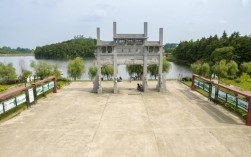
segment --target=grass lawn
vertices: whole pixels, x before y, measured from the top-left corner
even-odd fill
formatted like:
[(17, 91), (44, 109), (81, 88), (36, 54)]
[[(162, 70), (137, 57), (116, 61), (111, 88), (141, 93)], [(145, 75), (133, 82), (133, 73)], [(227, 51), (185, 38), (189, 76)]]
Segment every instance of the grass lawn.
[(14, 85), (0, 85), (0, 92), (2, 92), (8, 89), (12, 86)]
[(240, 89), (241, 90), (251, 90), (251, 82), (249, 81), (248, 81), (237, 83), (236, 80), (222, 79), (221, 78), (221, 83), (228, 85), (232, 85)]
[(192, 83), (192, 81), (183, 81), (184, 84), (190, 87), (191, 87)]
[[(2, 93), (7, 90), (11, 88), (14, 88), (12, 89), (17, 88), (21, 86), (24, 86), (24, 83), (16, 83), (18, 84), (4, 85), (0, 85), (0, 93)], [(27, 85), (28, 85), (28, 84), (27, 83)]]

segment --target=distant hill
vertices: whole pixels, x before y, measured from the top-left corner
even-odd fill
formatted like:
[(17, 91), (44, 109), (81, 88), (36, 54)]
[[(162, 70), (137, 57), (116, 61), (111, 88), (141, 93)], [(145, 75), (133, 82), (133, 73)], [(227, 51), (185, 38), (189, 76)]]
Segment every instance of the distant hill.
[(166, 53), (173, 54), (174, 50), (178, 45), (177, 43), (167, 43), (164, 45), (164, 49)]
[(15, 49), (13, 49), (10, 47), (5, 46), (1, 48), (0, 49), (0, 54), (30, 54), (34, 51), (31, 49), (25, 48), (21, 48), (19, 47)]
[(94, 57), (94, 53), (96, 49), (96, 39), (88, 38), (86, 38), (80, 35), (81, 36), (75, 36), (73, 39), (59, 43), (37, 47), (36, 48), (34, 52), (35, 56), (35, 58), (40, 59), (69, 59), (77, 57)]
[(179, 45), (176, 43), (166, 43), (164, 46), (165, 51), (166, 50), (169, 49), (173, 49), (177, 47)]

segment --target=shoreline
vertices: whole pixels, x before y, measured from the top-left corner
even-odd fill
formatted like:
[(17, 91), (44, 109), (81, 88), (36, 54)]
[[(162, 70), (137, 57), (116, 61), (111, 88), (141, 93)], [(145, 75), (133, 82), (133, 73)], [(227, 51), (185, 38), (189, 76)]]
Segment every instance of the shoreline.
[(0, 54), (0, 58), (2, 56), (34, 56), (34, 54), (29, 54), (31, 53), (27, 54)]

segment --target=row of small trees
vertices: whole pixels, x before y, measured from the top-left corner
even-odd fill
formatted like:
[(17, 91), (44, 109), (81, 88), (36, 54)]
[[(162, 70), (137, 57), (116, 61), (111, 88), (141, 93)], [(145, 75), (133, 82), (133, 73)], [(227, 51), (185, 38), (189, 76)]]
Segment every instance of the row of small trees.
[[(22, 82), (26, 81), (27, 78), (32, 76), (33, 74), (31, 71), (27, 70), (23, 61), (20, 62), (21, 74), (17, 77), (16, 70), (13, 66), (13, 63), (11, 63), (5, 64), (0, 62), (0, 79), (2, 84), (14, 83), (18, 82)], [(58, 65), (51, 65), (47, 63), (42, 61), (43, 62), (36, 63), (35, 61), (31, 61), (30, 66), (34, 69), (34, 73), (38, 78), (43, 79), (49, 76), (53, 75), (60, 79), (61, 76), (61, 72)], [(71, 59), (68, 63), (67, 71), (69, 76), (75, 80), (81, 77), (85, 69), (85, 65), (82, 58), (78, 57), (76, 59), (72, 60)]]
[[(24, 81), (29, 77), (33, 75), (33, 73), (25, 68), (25, 66), (24, 62), (20, 62), (21, 71), (21, 75), (17, 77), (16, 73), (16, 69), (14, 68), (12, 62), (5, 65), (6, 64), (0, 63), (0, 78), (1, 80), (6, 82), (6, 83), (11, 80), (15, 80)], [(51, 65), (45, 62), (41, 62), (37, 63), (35, 61), (31, 61), (30, 65), (34, 70), (34, 75), (35, 75), (41, 79), (43, 79), (49, 76), (53, 75), (57, 77), (57, 78), (61, 77), (61, 72), (58, 65)], [(78, 78), (81, 78), (82, 74), (85, 72), (85, 65), (83, 59), (80, 57), (78, 57), (73, 60), (69, 60), (68, 63), (67, 70), (68, 76), (75, 80)], [(143, 74), (143, 66), (141, 65), (127, 65), (126, 68), (127, 72), (129, 73), (130, 77), (134, 77), (136, 79), (140, 79)], [(101, 69), (101, 73), (108, 81), (113, 75), (114, 68), (110, 65), (103, 65)], [(147, 69), (147, 70), (151, 77), (157, 78), (158, 72), (158, 66), (156, 65), (149, 65)], [(94, 65), (90, 67), (89, 68), (88, 74), (90, 79), (92, 79), (96, 76), (97, 70), (95, 66)], [(164, 57), (163, 60), (163, 72), (166, 73), (168, 72), (170, 68), (170, 64), (166, 61), (166, 57)]]
[(228, 61), (224, 59), (223, 59), (210, 66), (210, 64), (208, 63), (197, 63), (191, 64), (191, 68), (193, 72), (193, 73), (209, 78), (216, 75), (220, 82), (220, 78), (224, 78), (233, 79), (240, 78), (236, 81), (246, 81), (251, 77), (249, 77), (251, 74), (251, 61), (249, 62), (245, 62), (239, 65), (234, 61), (232, 60)]
[[(143, 74), (143, 66), (141, 65), (127, 65), (126, 68), (126, 70), (129, 74), (129, 76), (139, 80)], [(103, 65), (101, 68), (101, 74), (107, 78), (105, 79), (110, 79), (112, 77), (113, 73), (113, 67), (110, 65)], [(150, 64), (147, 68), (147, 72), (151, 75), (150, 76), (155, 78), (156, 79), (158, 75), (158, 66), (155, 64), (151, 65)], [(94, 65), (90, 67), (89, 68), (88, 75), (90, 79), (92, 79), (96, 76), (97, 70), (95, 66)], [(169, 70), (171, 66), (167, 61), (165, 56), (164, 58), (163, 56), (163, 65), (162, 63), (163, 69), (163, 73), (167, 73)]]

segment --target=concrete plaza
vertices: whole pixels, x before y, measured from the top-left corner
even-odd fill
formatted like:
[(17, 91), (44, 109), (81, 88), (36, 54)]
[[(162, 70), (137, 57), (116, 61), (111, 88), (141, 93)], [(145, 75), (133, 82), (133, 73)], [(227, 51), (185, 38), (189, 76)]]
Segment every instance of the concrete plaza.
[(58, 93), (49, 95), (45, 98), (38, 101), (36, 105), (17, 116), (0, 124), (0, 156), (3, 157), (183, 157), (187, 156), (202, 157), (251, 157), (251, 127), (245, 126), (244, 121), (230, 112), (218, 105), (214, 105), (201, 95), (192, 91), (184, 85), (176, 81), (166, 81), (167, 91), (163, 93), (159, 93), (155, 91), (156, 81), (149, 81), (149, 91), (146, 93), (137, 92), (136, 87), (137, 82), (130, 82), (125, 81), (118, 83), (119, 89), (119, 94), (113, 94), (113, 82), (102, 82), (103, 89), (104, 93), (100, 95), (91, 93), (93, 84), (89, 81), (85, 82), (75, 82), (58, 91)]

